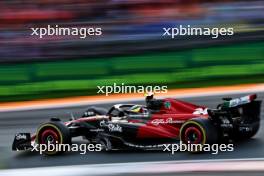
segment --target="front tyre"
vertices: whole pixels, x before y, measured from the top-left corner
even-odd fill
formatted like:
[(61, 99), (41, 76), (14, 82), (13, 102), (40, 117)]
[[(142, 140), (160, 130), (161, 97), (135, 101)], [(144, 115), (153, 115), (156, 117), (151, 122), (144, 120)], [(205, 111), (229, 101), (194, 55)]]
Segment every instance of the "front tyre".
[[(36, 143), (40, 145), (45, 145), (47, 146), (46, 150), (43, 151), (44, 154), (49, 155), (55, 155), (65, 152), (59, 148), (57, 148), (56, 145), (59, 144), (68, 144), (70, 147), (71, 142), (71, 138), (69, 129), (63, 123), (59, 121), (51, 121), (41, 125), (37, 130), (36, 137)], [(49, 144), (51, 144), (56, 147), (55, 148), (53, 147), (51, 147), (48, 149)]]

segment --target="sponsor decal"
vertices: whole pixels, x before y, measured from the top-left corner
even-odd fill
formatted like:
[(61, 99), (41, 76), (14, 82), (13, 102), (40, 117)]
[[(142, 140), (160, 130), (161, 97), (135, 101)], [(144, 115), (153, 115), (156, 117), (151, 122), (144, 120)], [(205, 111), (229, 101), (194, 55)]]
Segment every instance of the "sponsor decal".
[(105, 130), (103, 129), (90, 129), (91, 132), (103, 132)]
[(101, 121), (100, 124), (101, 127), (107, 127), (108, 128), (110, 132), (122, 132), (122, 127), (117, 124), (109, 123), (108, 123), (105, 121)]
[(233, 126), (228, 119), (222, 119), (222, 124), (219, 126), (223, 127), (228, 128), (233, 128)]
[(244, 96), (246, 97), (243, 97), (231, 100), (229, 106), (229, 107), (233, 107), (248, 103), (250, 102), (250, 100), (249, 96)]
[(242, 132), (246, 131), (245, 132), (253, 131), (252, 127), (239, 127), (239, 131), (244, 131)]
[(16, 134), (16, 140), (21, 140), (22, 139), (26, 140), (27, 138), (28, 137), (24, 134)]
[(202, 109), (204, 108), (199, 108), (195, 109), (195, 111), (193, 113), (193, 114), (198, 115), (207, 115), (208, 114), (207, 109), (208, 108)]
[(83, 114), (86, 116), (94, 116), (95, 114), (95, 112), (91, 111), (87, 111)]
[(118, 131), (116, 132), (122, 132), (122, 127), (117, 124), (108, 124), (108, 128), (110, 132)]
[(164, 104), (165, 108), (170, 109), (171, 107), (171, 103), (168, 101), (164, 102)]
[(131, 147), (140, 148), (148, 149), (155, 148), (160, 148), (164, 147), (165, 144), (150, 145), (139, 145), (125, 142), (124, 144)]
[(155, 119), (151, 121), (152, 124), (158, 126), (156, 125), (163, 124), (181, 124), (185, 122), (186, 121), (180, 120), (173, 120), (172, 118), (168, 118), (166, 119)]

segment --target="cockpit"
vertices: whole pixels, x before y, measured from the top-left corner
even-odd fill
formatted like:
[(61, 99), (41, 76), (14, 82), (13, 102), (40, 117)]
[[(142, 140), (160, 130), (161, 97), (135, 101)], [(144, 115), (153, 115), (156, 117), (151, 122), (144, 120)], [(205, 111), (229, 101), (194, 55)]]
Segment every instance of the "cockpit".
[(117, 104), (112, 107), (107, 114), (109, 117), (114, 118), (128, 119), (147, 118), (150, 116), (149, 111), (146, 107), (142, 105), (126, 104)]

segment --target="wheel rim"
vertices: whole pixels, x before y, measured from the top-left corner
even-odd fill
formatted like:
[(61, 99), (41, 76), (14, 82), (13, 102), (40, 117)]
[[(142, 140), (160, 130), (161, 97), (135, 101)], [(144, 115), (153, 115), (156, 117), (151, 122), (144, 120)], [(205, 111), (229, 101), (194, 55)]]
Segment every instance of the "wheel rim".
[(202, 132), (196, 127), (187, 127), (184, 133), (184, 142), (187, 143), (198, 144), (202, 143), (203, 139)]
[(44, 129), (40, 136), (40, 144), (46, 144), (50, 143), (51, 144), (56, 144), (54, 143), (59, 142), (59, 137), (56, 130), (49, 128), (45, 129)]

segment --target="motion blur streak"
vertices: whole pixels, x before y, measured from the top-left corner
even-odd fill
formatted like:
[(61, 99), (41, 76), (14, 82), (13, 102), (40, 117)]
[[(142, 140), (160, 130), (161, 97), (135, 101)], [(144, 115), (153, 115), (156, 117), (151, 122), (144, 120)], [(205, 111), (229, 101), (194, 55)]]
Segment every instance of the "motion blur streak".
[[(125, 53), (142, 52), (148, 50), (175, 48), (192, 47), (199, 46), (200, 43), (207, 44), (210, 38), (195, 37), (191, 42), (189, 37), (178, 37), (177, 40), (169, 42), (161, 37), (163, 27), (172, 27), (180, 25), (188, 25), (204, 27), (206, 26), (211, 27), (234, 27), (237, 37), (243, 34), (247, 33), (245, 40), (257, 39), (256, 35), (263, 37), (263, 33), (259, 34), (258, 32), (263, 31), (264, 19), (264, 8), (263, 1), (237, 1), (227, 0), (223, 2), (219, 0), (210, 1), (208, 0), (180, 0), (176, 1), (170, 0), (160, 0), (156, 1), (142, 0), (125, 0), (127, 1), (103, 0), (98, 1), (94, 0), (85, 1), (81, 0), (74, 1), (72, 0), (48, 1), (50, 0), (34, 1), (26, 1), (15, 0), (11, 1), (5, 0), (0, 2), (0, 19), (1, 23), (0, 28), (0, 61), (33, 60), (54, 59), (59, 58), (63, 59), (77, 57), (119, 54)], [(30, 35), (30, 28), (41, 27), (49, 25), (57, 24), (63, 27), (102, 27), (103, 31), (103, 38), (91, 37), (84, 41), (75, 37), (69, 36), (51, 36), (44, 39), (37, 39)], [(231, 40), (227, 38), (212, 41), (212, 43), (219, 43)]]
[(74, 176), (89, 175), (97, 176), (112, 175), (154, 175), (166, 175), (170, 174), (175, 175), (182, 175), (188, 173), (192, 175), (203, 172), (203, 175), (220, 175), (233, 173), (233, 174), (237, 172), (241, 174), (243, 171), (247, 174), (256, 173), (262, 173), (264, 170), (264, 159), (259, 159), (254, 158), (250, 159), (210, 160), (184, 161), (177, 162), (177, 161), (150, 162), (126, 163), (107, 164), (89, 165), (77, 165), (73, 167), (72, 166), (56, 167), (44, 167), (40, 168), (20, 169), (4, 170), (0, 171), (0, 175), (9, 176), (15, 175), (26, 176), (32, 174), (43, 176), (51, 175), (55, 176), (76, 175)]
[[(22, 101), (27, 100), (65, 97), (95, 95), (97, 91), (97, 86), (126, 83), (132, 86), (142, 85), (147, 86), (168, 86), (168, 90), (174, 88), (201, 87), (248, 83), (264, 83), (264, 58), (263, 54), (264, 46), (264, 8), (263, 1), (243, 1), (227, 0), (223, 1), (217, 0), (159, 0), (155, 1), (145, 0), (76, 0), (63, 0), (55, 1), (45, 0), (37, 1), (5, 0), (0, 2), (0, 101)], [(176, 28), (181, 25), (186, 26), (190, 25), (195, 28), (226, 29), (230, 28), (234, 29), (234, 36), (221, 36), (214, 38), (205, 35), (189, 36), (176, 36), (172, 39), (168, 36), (163, 36), (163, 28)], [(90, 35), (86, 37), (53, 35), (40, 38), (36, 35), (31, 35), (33, 29), (48, 27), (57, 25), (62, 28), (78, 28), (101, 29), (102, 35), (98, 36)]]

